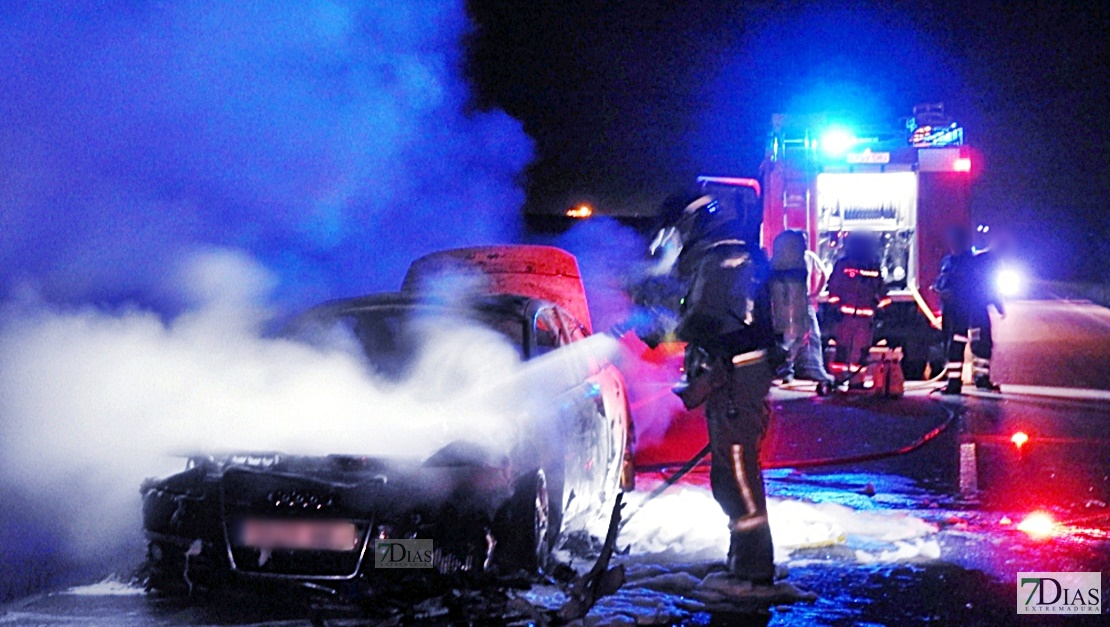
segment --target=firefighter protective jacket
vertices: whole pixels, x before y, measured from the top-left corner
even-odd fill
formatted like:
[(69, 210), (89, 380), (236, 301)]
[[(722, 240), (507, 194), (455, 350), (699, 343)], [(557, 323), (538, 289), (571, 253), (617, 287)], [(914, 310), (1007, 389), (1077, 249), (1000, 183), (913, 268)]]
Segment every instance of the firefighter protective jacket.
[(844, 258), (836, 262), (828, 282), (829, 294), (829, 303), (844, 315), (873, 316), (885, 297), (886, 289), (879, 265), (873, 262), (862, 262), (848, 258)]
[(689, 292), (684, 301), (682, 315), (677, 333), (681, 340), (703, 348), (715, 357), (728, 357), (775, 346), (767, 284), (767, 260), (762, 250), (750, 246), (740, 240), (730, 239), (715, 242), (705, 247)]
[(995, 264), (994, 257), (989, 251), (977, 254), (970, 250), (956, 254), (949, 254), (942, 260), (940, 273), (933, 287), (940, 295), (946, 309), (958, 308), (966, 312), (976, 312), (982, 310), (993, 304), (999, 311), (1003, 310), (1002, 300), (993, 283)]

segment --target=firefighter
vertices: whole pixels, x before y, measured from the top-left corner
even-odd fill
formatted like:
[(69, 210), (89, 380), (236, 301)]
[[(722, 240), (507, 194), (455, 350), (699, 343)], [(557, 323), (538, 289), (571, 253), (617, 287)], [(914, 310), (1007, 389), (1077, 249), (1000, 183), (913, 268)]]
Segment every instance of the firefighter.
[(968, 229), (953, 226), (946, 232), (950, 253), (942, 261), (940, 273), (932, 288), (939, 293), (942, 303), (942, 326), (947, 340), (947, 382), (941, 393), (955, 395), (962, 393), (962, 373), (965, 347), (970, 341), (973, 358), (974, 383), (978, 389), (997, 392), (1001, 388), (990, 380), (990, 367), (993, 345), (989, 308), (992, 304), (1001, 316), (1005, 316), (1005, 307), (993, 284), (995, 265), (994, 255), (987, 252), (976, 255), (971, 246), (971, 235)]
[(780, 342), (789, 354), (780, 372), (784, 381), (790, 381), (796, 376), (801, 379), (831, 385), (833, 381), (826, 371), (821, 353), (821, 336), (816, 314), (815, 298), (824, 287), (826, 277), (819, 258), (808, 249), (805, 233), (797, 230), (787, 230), (777, 236), (772, 245), (771, 273), (770, 284), (776, 335), (781, 335)]
[(729, 518), (731, 538), (727, 564), (733, 579), (754, 587), (774, 587), (773, 545), (767, 515), (765, 491), (760, 463), (760, 448), (771, 417), (767, 401), (773, 370), (770, 360), (775, 343), (767, 285), (767, 261), (759, 246), (749, 244), (753, 236), (731, 209), (722, 209), (713, 197), (703, 196), (687, 206), (684, 218), (689, 221), (683, 237), (683, 253), (693, 271), (691, 287), (683, 303), (677, 337), (688, 343), (688, 386), (679, 393), (689, 409), (705, 403), (712, 458), (711, 481), (713, 495)]
[(829, 297), (828, 301), (832, 308), (835, 325), (832, 334), (836, 344), (836, 355), (833, 365), (834, 371), (844, 372), (850, 381), (866, 362), (873, 340), (875, 317), (879, 310), (891, 302), (886, 297), (886, 290), (877, 253), (877, 240), (872, 234), (864, 232), (852, 232), (847, 235), (844, 244), (845, 255), (835, 264), (828, 282)]

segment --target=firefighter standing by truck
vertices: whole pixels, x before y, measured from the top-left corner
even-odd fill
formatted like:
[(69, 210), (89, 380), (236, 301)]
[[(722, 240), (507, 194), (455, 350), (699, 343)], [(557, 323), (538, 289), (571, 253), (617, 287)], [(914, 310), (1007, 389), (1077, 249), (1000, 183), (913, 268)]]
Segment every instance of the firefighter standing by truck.
[(817, 382), (821, 391), (834, 382), (826, 371), (821, 353), (821, 334), (816, 314), (815, 297), (823, 289), (826, 279), (819, 257), (808, 250), (805, 232), (797, 230), (788, 230), (779, 234), (772, 243), (770, 285), (775, 332), (788, 355), (779, 373), (785, 383), (797, 378)]
[(886, 297), (886, 290), (877, 253), (877, 242), (875, 236), (866, 232), (852, 232), (845, 237), (845, 255), (837, 261), (828, 282), (829, 300), (835, 321), (832, 335), (836, 345), (836, 356), (832, 365), (834, 372), (843, 373), (848, 380), (852, 380), (865, 364), (872, 344), (875, 318), (880, 309), (891, 302)]
[(950, 253), (942, 261), (940, 273), (932, 288), (939, 293), (942, 303), (942, 325), (947, 341), (947, 383), (941, 392), (953, 395), (962, 393), (962, 375), (965, 347), (970, 342), (973, 356), (974, 383), (978, 389), (999, 392), (1001, 388), (990, 380), (990, 363), (993, 347), (992, 330), (989, 308), (993, 304), (1000, 315), (1005, 316), (1005, 306), (993, 284), (994, 256), (989, 253), (975, 254), (971, 244), (971, 234), (967, 228), (953, 227), (946, 232)]

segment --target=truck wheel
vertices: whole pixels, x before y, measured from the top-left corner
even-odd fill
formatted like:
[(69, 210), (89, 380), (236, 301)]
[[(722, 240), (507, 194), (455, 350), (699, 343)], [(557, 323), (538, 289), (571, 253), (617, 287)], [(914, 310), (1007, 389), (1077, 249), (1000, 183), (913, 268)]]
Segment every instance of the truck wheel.
[(546, 564), (551, 549), (551, 508), (546, 476), (542, 470), (536, 470), (520, 478), (516, 483), (513, 494), (498, 514), (495, 527), (497, 543), (494, 562), (503, 575), (523, 570), (530, 574), (538, 573)]

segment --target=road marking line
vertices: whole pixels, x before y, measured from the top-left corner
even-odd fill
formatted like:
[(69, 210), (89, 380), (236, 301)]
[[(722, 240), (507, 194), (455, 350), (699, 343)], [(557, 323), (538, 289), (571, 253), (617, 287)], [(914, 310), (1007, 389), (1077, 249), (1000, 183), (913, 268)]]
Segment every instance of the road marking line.
[(1094, 389), (1023, 385), (1010, 384), (1002, 383), (1003, 390), (1002, 394), (990, 392), (981, 392), (977, 390), (966, 390), (965, 394), (995, 398), (1000, 397), (1004, 398), (1008, 395), (1022, 395), (1065, 399), (1088, 400), (1110, 402), (1110, 390), (1100, 390)]

